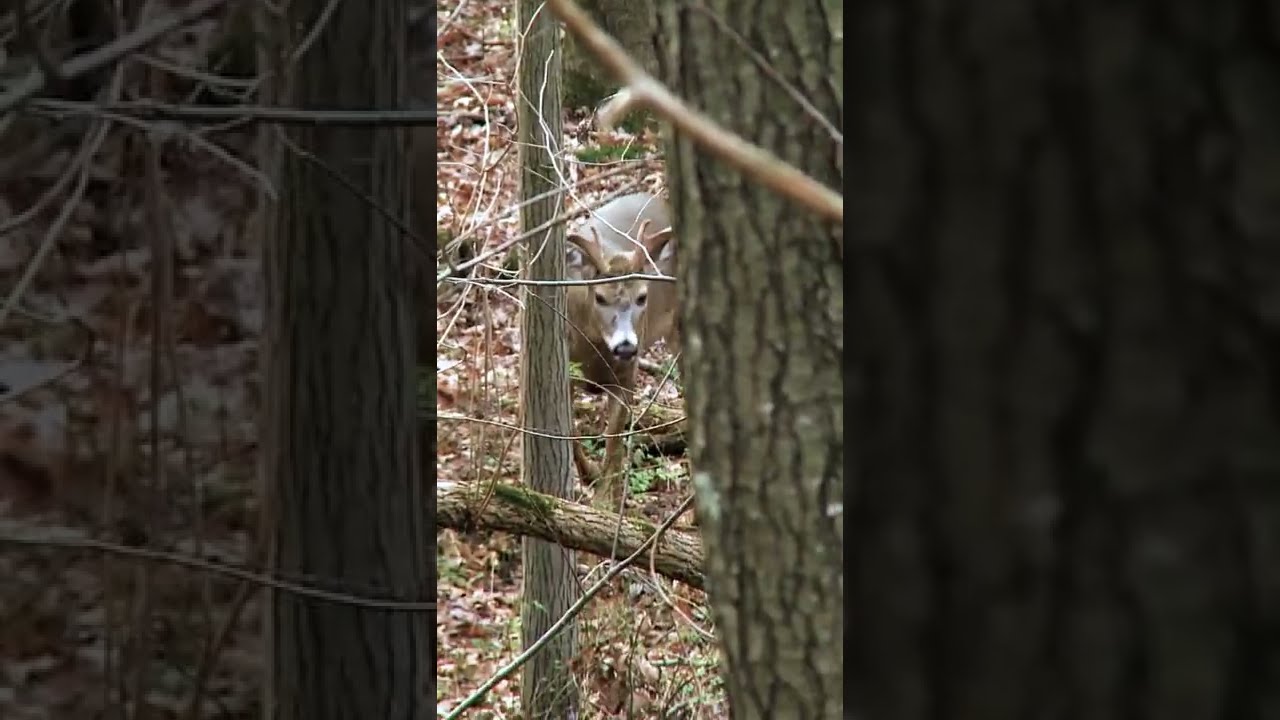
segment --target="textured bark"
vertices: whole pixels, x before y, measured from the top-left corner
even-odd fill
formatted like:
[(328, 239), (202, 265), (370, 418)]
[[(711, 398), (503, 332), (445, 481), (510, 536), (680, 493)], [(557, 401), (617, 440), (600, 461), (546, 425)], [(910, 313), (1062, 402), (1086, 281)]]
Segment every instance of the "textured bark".
[[(668, 173), (680, 242), (679, 265), (690, 454), (711, 602), (724, 655), (728, 695), (735, 718), (840, 718), (842, 703), (843, 432), (842, 427), (843, 280), (838, 248), (842, 230), (801, 210), (676, 138), (669, 151)], [(670, 4), (660, 11), (661, 62), (668, 85), (728, 128), (765, 147), (833, 188), (842, 185), (839, 146), (704, 13)], [(715, 0), (705, 5), (738, 33), (833, 124), (842, 125), (840, 3), (795, 3), (780, 0), (744, 4)]]
[[(272, 568), (279, 574), (350, 592), (408, 601), (430, 601), (427, 503), (417, 466), (412, 252), (399, 231), (366, 197), (398, 217), (406, 216), (406, 171), (404, 130), (389, 128), (298, 128), (288, 130), (292, 141), (318, 158), (318, 164), (288, 151), (281, 158), (275, 221), (264, 239), (267, 304), (264, 465)], [(424, 720), (433, 716), (434, 698), (425, 694), (435, 670), (428, 662), (434, 617), (420, 613), (391, 612), (314, 601), (286, 593), (270, 593), (268, 611), (269, 671), (267, 717), (283, 720), (365, 719)], [(404, 99), (404, 3), (400, 0), (366, 4), (339, 3), (309, 51), (298, 61), (277, 101), (291, 107), (396, 108)], [(295, 44), (327, 8), (325, 0), (292, 0), (279, 26)], [(330, 172), (339, 173), (358, 193), (331, 178)]]
[[(419, 126), (410, 130), (409, 209), (410, 228), (418, 235), (416, 239), (405, 238), (406, 259), (415, 269), (415, 335), (417, 378), (416, 395), (420, 404), (417, 410), (418, 475), (426, 496), (426, 520), (434, 526), (436, 514), (436, 495), (433, 489), (437, 475), (436, 458), (436, 420), (437, 394), (435, 357), (436, 353), (436, 314), (427, 308), (436, 308), (435, 264), (431, 260), (435, 257), (434, 206), (435, 184), (435, 126)], [(436, 636), (432, 633), (430, 656), (431, 668), (428, 697), (435, 698), (435, 662), (437, 657)], [(429, 532), (426, 537), (425, 558), (435, 558), (437, 549), (435, 532)], [(437, 583), (436, 563), (428, 560), (425, 570), (427, 584), (433, 588)], [(429, 208), (425, 202), (429, 197), (431, 201)]]
[[(653, 15), (653, 0), (588, 0), (578, 3), (598, 24), (627, 50), (628, 54), (650, 72), (656, 71), (653, 40), (655, 23)], [(600, 65), (598, 60), (578, 42), (572, 34), (565, 33), (564, 38), (564, 101), (569, 107), (592, 106), (617, 89), (619, 85)]]
[[(437, 526), (462, 531), (497, 531), (538, 538), (571, 549), (585, 551), (604, 558), (627, 557), (643, 544), (657, 528), (651, 523), (602, 511), (571, 501), (532, 492), (524, 488), (502, 485), (449, 483), (436, 488)], [(650, 559), (647, 553), (641, 563), (646, 566), (652, 558), (655, 571), (669, 578), (703, 590), (703, 555), (700, 540), (688, 531), (667, 530)]]
[[(562, 139), (560, 48), (557, 25), (550, 14), (541, 9), (542, 0), (519, 0), (516, 7), (520, 27), (528, 29), (520, 48), (519, 96), (517, 102), (521, 167), (521, 199), (546, 196), (521, 207), (521, 230), (534, 228), (553, 218), (564, 205), (557, 170)], [(526, 286), (523, 296), (520, 380), (523, 426), (535, 432), (563, 436), (570, 435), (568, 349), (564, 326), (566, 295), (563, 286)], [(521, 615), (523, 647), (529, 648), (567, 611), (579, 595), (573, 551), (539, 539), (523, 539), (524, 586)], [(530, 720), (574, 718), (578, 711), (578, 691), (570, 669), (577, 643), (575, 623), (551, 641), (521, 669), (522, 715)], [(573, 488), (570, 441), (526, 433), (522, 435), (522, 481), (531, 489), (554, 497), (569, 498)], [(566, 254), (563, 225), (558, 225), (534, 244), (524, 263), (524, 276), (532, 280), (564, 279)]]
[(857, 16), (855, 105), (862, 111), (851, 153), (859, 165), (852, 264), (855, 275), (855, 464), (864, 480), (852, 505), (852, 696), (866, 717), (1004, 720), (1008, 718), (1280, 718), (1280, 364), (1280, 259), (1275, 250), (1280, 227), (1280, 17), (1274, 3), (1118, 3), (1038, 1), (1019, 3), (880, 3)]

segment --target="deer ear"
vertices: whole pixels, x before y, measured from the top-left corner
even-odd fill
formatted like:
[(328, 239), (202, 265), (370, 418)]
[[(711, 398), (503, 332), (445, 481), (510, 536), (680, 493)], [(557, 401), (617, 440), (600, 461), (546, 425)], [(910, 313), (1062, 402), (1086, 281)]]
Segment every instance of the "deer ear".
[[(568, 241), (566, 245), (566, 269), (570, 279), (579, 280), (591, 279), (595, 277), (596, 270), (593, 264), (581, 247), (573, 241)], [(575, 237), (584, 242), (583, 236), (571, 233), (570, 237)]]
[[(676, 251), (677, 241), (673, 236), (664, 242), (660, 249), (659, 257), (654, 259), (666, 261), (672, 258)], [(673, 235), (673, 228), (668, 228), (662, 232)]]
[(673, 228), (668, 227), (643, 237), (642, 243), (654, 263), (661, 271), (663, 265), (667, 265), (674, 252), (674, 239)]

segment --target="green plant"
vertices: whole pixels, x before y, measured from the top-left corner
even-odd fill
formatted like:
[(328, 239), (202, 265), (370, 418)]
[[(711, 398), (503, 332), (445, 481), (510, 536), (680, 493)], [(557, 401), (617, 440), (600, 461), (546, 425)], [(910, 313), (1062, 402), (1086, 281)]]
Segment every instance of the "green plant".
[(661, 482), (674, 482), (679, 476), (678, 471), (664, 464), (653, 464), (645, 465), (646, 455), (642, 449), (638, 448), (633, 451), (633, 469), (628, 478), (629, 488), (633, 494), (640, 494), (648, 492), (657, 484)]
[(456, 556), (451, 556), (437, 555), (437, 570), (438, 582), (447, 582), (451, 584), (462, 585), (467, 585), (466, 573), (464, 571), (462, 560)]
[(577, 158), (585, 163), (592, 163), (597, 164), (639, 158), (643, 153), (642, 146), (632, 143), (624, 144), (603, 144), (595, 146), (590, 146), (579, 149), (575, 154)]

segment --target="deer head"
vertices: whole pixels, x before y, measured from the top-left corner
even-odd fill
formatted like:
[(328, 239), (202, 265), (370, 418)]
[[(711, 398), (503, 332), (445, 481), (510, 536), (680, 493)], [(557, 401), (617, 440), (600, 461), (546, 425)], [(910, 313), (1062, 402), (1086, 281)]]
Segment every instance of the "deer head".
[[(633, 360), (641, 349), (641, 337), (638, 331), (648, 300), (649, 282), (643, 279), (632, 278), (613, 282), (571, 287), (571, 319), (594, 344), (603, 344), (616, 359), (625, 362)], [(566, 239), (572, 246), (569, 250), (568, 265), (569, 275), (575, 279), (595, 279), (656, 272), (650, 258), (655, 262), (663, 249), (672, 240), (672, 228), (667, 228), (648, 235), (649, 220), (642, 220), (636, 233), (638, 240), (635, 250), (607, 253), (595, 226), (590, 227), (590, 240), (579, 232), (570, 233)]]

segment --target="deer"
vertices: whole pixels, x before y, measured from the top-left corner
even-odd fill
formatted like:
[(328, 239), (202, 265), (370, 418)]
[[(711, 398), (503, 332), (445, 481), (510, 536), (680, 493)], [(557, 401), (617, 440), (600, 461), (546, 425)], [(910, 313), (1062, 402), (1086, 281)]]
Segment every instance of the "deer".
[[(678, 349), (676, 283), (627, 277), (614, 282), (568, 286), (566, 315), (570, 361), (580, 365), (587, 389), (594, 394), (607, 393), (605, 461), (595, 493), (599, 504), (621, 505), (627, 487), (621, 475), (627, 458), (620, 436), (625, 428), (641, 353), (659, 339)], [(588, 280), (640, 274), (673, 274), (675, 249), (667, 206), (661, 199), (646, 193), (636, 193), (617, 198), (600, 208), (584, 226), (566, 234), (566, 268), (571, 280)], [(575, 442), (573, 456), (580, 478), (587, 480), (592, 472), (582, 444)]]

